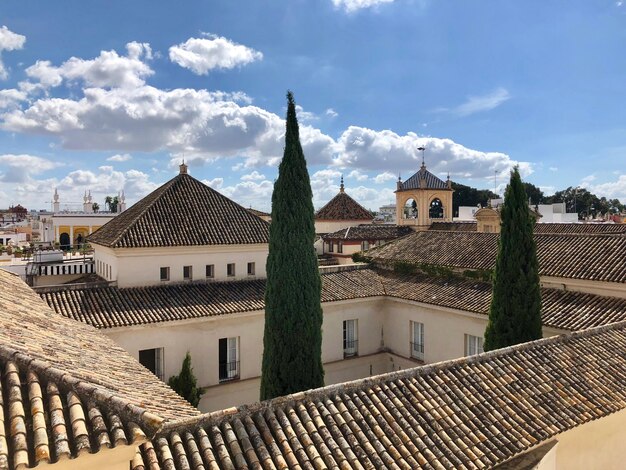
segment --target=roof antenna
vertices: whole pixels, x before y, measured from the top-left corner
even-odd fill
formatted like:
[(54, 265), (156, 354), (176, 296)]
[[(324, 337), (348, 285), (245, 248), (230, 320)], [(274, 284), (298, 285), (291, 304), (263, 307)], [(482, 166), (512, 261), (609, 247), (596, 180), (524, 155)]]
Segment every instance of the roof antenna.
[(422, 152), (422, 167), (425, 167), (425, 163), (424, 154), (426, 148), (423, 146), (421, 146), (417, 148), (417, 150)]

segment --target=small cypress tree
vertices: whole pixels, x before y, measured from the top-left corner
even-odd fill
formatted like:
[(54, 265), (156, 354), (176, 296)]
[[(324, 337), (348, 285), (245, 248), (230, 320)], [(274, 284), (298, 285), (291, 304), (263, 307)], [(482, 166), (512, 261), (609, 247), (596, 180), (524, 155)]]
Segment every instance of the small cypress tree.
[(542, 338), (541, 309), (541, 301), (536, 246), (533, 235), (534, 222), (529, 209), (524, 187), (517, 166), (511, 173), (510, 182), (506, 189), (504, 203), (501, 213), (502, 222), (493, 281), (493, 290), (488, 323), (485, 333), (484, 350), (497, 349), (537, 339)]
[(168, 385), (183, 398), (195, 407), (197, 407), (204, 392), (202, 389), (197, 387), (197, 380), (193, 372), (193, 369), (191, 365), (191, 357), (189, 352), (187, 352), (181, 368), (181, 372), (177, 375), (170, 377), (168, 381)]
[(272, 222), (270, 226), (269, 253), (267, 260), (267, 280), (265, 296), (265, 315), (264, 346), (260, 395), (262, 400), (323, 386), (324, 373), (321, 357), (322, 334), (321, 283), (316, 255), (313, 246), (315, 234), (312, 192), (305, 159), (299, 139), (299, 131), (293, 95), (288, 91), (287, 96), (288, 103), (284, 155), (279, 167), (279, 173), (272, 195)]

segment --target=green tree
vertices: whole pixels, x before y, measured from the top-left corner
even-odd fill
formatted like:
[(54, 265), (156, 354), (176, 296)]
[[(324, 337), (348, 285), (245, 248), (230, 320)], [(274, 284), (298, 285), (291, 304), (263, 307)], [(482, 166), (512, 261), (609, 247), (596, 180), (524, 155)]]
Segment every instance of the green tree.
[(483, 207), (487, 205), (489, 199), (495, 199), (499, 197), (498, 195), (489, 190), (485, 189), (481, 190), (468, 186), (453, 182), (452, 183), (452, 189), (454, 189), (453, 198), (453, 206), (454, 216), (458, 216), (459, 208), (461, 206), (470, 206), (475, 207), (479, 204)]
[(312, 193), (305, 159), (299, 139), (299, 131), (293, 95), (288, 91), (287, 96), (288, 103), (284, 154), (272, 195), (272, 222), (270, 226), (269, 253), (267, 260), (267, 280), (265, 296), (265, 322), (261, 385), (261, 400), (267, 399), (317, 387), (324, 386), (324, 373), (321, 358), (322, 333), (321, 282), (316, 255), (313, 246), (315, 235)]
[(118, 196), (110, 197), (112, 196), (106, 196), (105, 199), (105, 207), (107, 207), (109, 212), (113, 212), (113, 213), (117, 212), (117, 208), (119, 201), (119, 200)]
[(527, 198), (532, 205), (542, 204), (544, 200), (544, 194), (542, 190), (538, 187), (528, 182), (524, 182), (523, 184)]
[(491, 350), (537, 339), (542, 337), (542, 329), (540, 312), (541, 306), (537, 255), (533, 232), (533, 222), (526, 198), (526, 194), (517, 167), (512, 171), (510, 182), (506, 189), (504, 203), (501, 212), (502, 221), (493, 284), (493, 290), (488, 323), (485, 333), (484, 350)]
[(170, 377), (167, 384), (182, 397), (195, 407), (197, 407), (204, 392), (202, 389), (197, 386), (197, 380), (193, 372), (193, 369), (191, 365), (191, 357), (189, 352), (187, 352), (181, 368), (181, 372), (177, 375)]

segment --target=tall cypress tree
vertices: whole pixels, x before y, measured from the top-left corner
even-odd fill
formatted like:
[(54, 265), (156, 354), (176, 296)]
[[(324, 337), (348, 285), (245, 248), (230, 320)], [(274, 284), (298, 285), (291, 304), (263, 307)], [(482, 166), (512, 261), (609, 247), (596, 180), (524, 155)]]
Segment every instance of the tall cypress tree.
[(322, 323), (321, 294), (321, 282), (316, 255), (313, 246), (315, 235), (312, 193), (305, 159), (299, 139), (299, 131), (293, 94), (288, 91), (287, 96), (288, 103), (284, 155), (279, 167), (279, 174), (273, 190), (266, 291), (265, 296), (265, 323), (261, 386), (261, 400), (267, 399), (317, 387), (324, 386), (324, 373), (321, 359)]
[(485, 333), (484, 350), (491, 350), (542, 338), (541, 311), (541, 300), (536, 247), (533, 235), (534, 222), (529, 209), (524, 187), (517, 166), (511, 173), (510, 182), (506, 189), (504, 203), (501, 213), (502, 223), (493, 282), (493, 290), (488, 323)]

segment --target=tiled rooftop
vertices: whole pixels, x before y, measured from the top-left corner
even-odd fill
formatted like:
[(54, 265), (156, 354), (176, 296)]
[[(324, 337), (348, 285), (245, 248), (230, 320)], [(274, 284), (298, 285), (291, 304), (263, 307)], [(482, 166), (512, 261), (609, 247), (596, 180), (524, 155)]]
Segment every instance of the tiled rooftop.
[[(68, 289), (43, 289), (40, 295), (57, 312), (67, 317), (87, 323), (99, 328), (121, 327), (231, 314), (264, 309), (264, 296), (265, 280), (215, 283), (201, 283), (121, 289), (110, 286), (104, 287)], [(399, 276), (390, 272), (362, 269), (325, 274), (322, 275), (322, 302), (327, 302), (381, 296), (386, 296), (484, 314), (488, 313), (491, 297), (491, 284), (474, 280), (428, 278), (424, 275)], [(626, 299), (622, 299), (575, 292), (543, 288), (542, 293), (542, 312), (545, 325), (564, 330), (574, 330), (592, 327), (626, 319)]]
[(85, 399), (106, 405), (107, 411), (117, 413), (136, 421), (151, 416), (157, 421), (185, 416), (192, 416), (199, 413), (115, 343), (90, 326), (58, 315), (17, 276), (0, 269), (0, 360), (4, 369), (12, 361), (23, 374), (34, 373), (45, 387), (49, 383), (56, 384), (65, 393), (71, 388), (81, 400)]
[(373, 219), (373, 215), (366, 209), (358, 203), (346, 193), (341, 191), (315, 214), (315, 218), (319, 220), (359, 220), (370, 221)]
[(420, 189), (420, 180), (425, 178), (426, 184), (425, 189), (448, 189), (447, 183), (442, 180), (436, 176), (426, 169), (426, 168), (423, 164), (422, 167), (413, 175), (401, 184), (401, 191), (413, 189)]
[(391, 240), (413, 233), (412, 229), (406, 226), (379, 224), (363, 224), (358, 226), (348, 227), (325, 235), (321, 238), (336, 240), (367, 240), (371, 241), (378, 240)]
[[(558, 277), (622, 283), (626, 281), (626, 264), (622, 256), (626, 251), (626, 237), (603, 235), (577, 235), (535, 234), (540, 272), (540, 275)], [(495, 264), (497, 249), (498, 234), (490, 233), (443, 231), (426, 231), (415, 233), (368, 251), (368, 255), (378, 264), (385, 265), (397, 262), (424, 263), (462, 269), (492, 269)]]
[(89, 242), (113, 248), (160, 247), (181, 246), (246, 244), (269, 243), (269, 224), (228, 198), (187, 174), (179, 174), (119, 215), (88, 237)]
[[(626, 224), (592, 223), (536, 223), (533, 230), (537, 234), (572, 234), (595, 235), (626, 235)], [(458, 221), (454, 222), (433, 222), (429, 230), (456, 231), (471, 231), (475, 232), (477, 229), (477, 222), (465, 222)]]
[(590, 421), (610, 415), (626, 408), (626, 321), (571, 335), (554, 337), (483, 354), (345, 383), (275, 399), (267, 402), (225, 410), (170, 424), (150, 443), (142, 446), (131, 466), (131, 470), (244, 468), (445, 469), (468, 469), (491, 468), (524, 454), (563, 432)]

